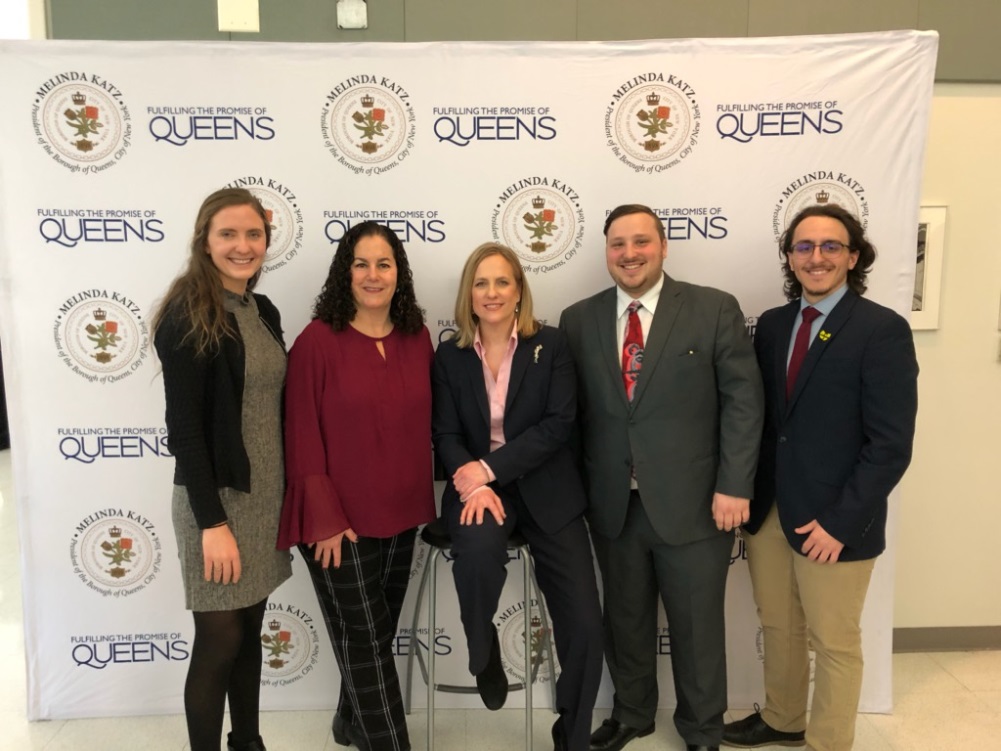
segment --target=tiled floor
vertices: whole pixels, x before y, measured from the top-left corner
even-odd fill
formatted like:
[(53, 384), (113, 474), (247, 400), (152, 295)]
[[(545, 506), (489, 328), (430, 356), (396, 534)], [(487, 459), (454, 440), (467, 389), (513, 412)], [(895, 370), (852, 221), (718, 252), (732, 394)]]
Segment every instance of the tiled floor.
[[(858, 718), (855, 748), (861, 751), (937, 751), (1001, 749), (1001, 652), (933, 653), (895, 655), (893, 660), (895, 708), (893, 715), (863, 715)], [(138, 717), (29, 723), (25, 718), (25, 687), (17, 537), (10, 481), (10, 451), (0, 451), (0, 644), (5, 645), (0, 693), (0, 751), (181, 751), (187, 747), (183, 716)], [(515, 709), (492, 713), (485, 710), (438, 710), (436, 751), (494, 751), (523, 749), (523, 712)], [(328, 712), (268, 712), (262, 717), (262, 733), (270, 751), (333, 751), (338, 748), (331, 738)], [(629, 744), (629, 751), (676, 751), (684, 748), (671, 723), (670, 710), (659, 714), (657, 733)], [(554, 715), (538, 710), (534, 717), (535, 749), (551, 749), (549, 731)], [(409, 719), (414, 751), (426, 749), (424, 715), (421, 711)], [(732, 720), (748, 713), (744, 710), (734, 710)], [(607, 712), (596, 712), (596, 725)]]

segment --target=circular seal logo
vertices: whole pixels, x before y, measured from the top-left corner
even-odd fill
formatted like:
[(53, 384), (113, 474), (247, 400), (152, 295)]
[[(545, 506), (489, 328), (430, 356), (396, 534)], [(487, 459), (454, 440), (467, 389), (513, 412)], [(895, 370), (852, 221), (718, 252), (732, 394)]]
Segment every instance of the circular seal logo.
[(869, 208), (865, 191), (862, 185), (852, 177), (844, 173), (822, 170), (806, 174), (796, 179), (785, 188), (773, 212), (773, 232), (777, 241), (785, 231), (792, 219), (804, 208), (815, 205), (836, 204), (858, 217), (863, 227), (867, 227), (868, 222)]
[[(497, 626), (505, 671), (519, 682), (524, 682), (525, 654), (525, 621), (523, 617), (524, 603), (520, 602), (501, 613)], [(548, 631), (544, 628), (540, 614), (538, 601), (532, 600), (529, 619), (531, 634), (531, 664), (537, 682), (544, 683), (554, 679), (549, 668), (549, 659), (551, 654), (556, 659), (553, 645), (551, 627)]]
[(302, 248), (304, 234), (302, 208), (298, 207), (296, 194), (285, 185), (273, 179), (255, 176), (248, 176), (234, 181), (228, 187), (242, 187), (248, 189), (261, 203), (265, 210), (271, 230), (271, 238), (262, 269), (267, 273), (281, 268), (294, 258)]
[(606, 111), (605, 130), (607, 145), (618, 159), (637, 172), (661, 172), (674, 166), (691, 154), (698, 141), (700, 126), (700, 114), (694, 90), (689, 84), (674, 75), (661, 73), (648, 73), (632, 78), (617, 89)]
[(319, 645), (319, 635), (314, 628), (312, 616), (295, 606), (269, 602), (262, 627), (261, 640), (263, 651), (262, 685), (287, 685), (295, 682), (310, 672), (318, 661)]
[(570, 186), (558, 179), (549, 177), (535, 177), (518, 181), (504, 192), (495, 206), (491, 223), (494, 239), (511, 247), (526, 264), (530, 264), (534, 271), (549, 271), (562, 266), (577, 254), (583, 244), (584, 218), (579, 196)]
[(92, 382), (117, 381), (129, 376), (140, 367), (148, 356), (148, 326), (139, 314), (139, 306), (120, 293), (101, 290), (85, 290), (69, 298), (60, 308), (54, 327), (54, 336), (58, 357), (74, 372)]
[(55, 160), (74, 171), (90, 172), (103, 170), (122, 158), (130, 145), (131, 131), (130, 116), (119, 89), (99, 76), (73, 72), (57, 75), (45, 82), (37, 91), (32, 113), (33, 127), (39, 143)]
[(407, 93), (400, 85), (384, 77), (361, 75), (350, 78), (330, 92), (322, 112), (322, 132), (325, 147), (343, 164), (357, 174), (380, 174), (394, 168), (407, 157), (414, 143), (415, 130), (415, 115)]
[(70, 556), (74, 574), (87, 586), (105, 596), (126, 596), (142, 590), (155, 579), (161, 565), (161, 545), (153, 525), (149, 520), (134, 512), (117, 509), (107, 509), (88, 516), (78, 524), (70, 545)]

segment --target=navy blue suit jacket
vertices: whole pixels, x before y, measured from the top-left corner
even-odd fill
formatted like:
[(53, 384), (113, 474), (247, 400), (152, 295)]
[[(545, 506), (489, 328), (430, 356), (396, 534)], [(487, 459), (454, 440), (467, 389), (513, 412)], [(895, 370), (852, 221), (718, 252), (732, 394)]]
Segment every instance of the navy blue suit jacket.
[[(458, 348), (452, 339), (439, 344), (433, 370), (433, 412), (432, 429), (435, 448), (449, 478), (466, 462), (485, 459), (496, 476), (496, 486), (515, 484), (534, 520), (543, 531), (552, 534), (583, 513), (587, 502), (569, 443), (574, 426), (576, 411), (576, 381), (573, 363), (563, 333), (547, 325), (533, 336), (519, 339), (513, 360), (504, 413), (505, 444), (491, 453), (490, 447), (489, 407), (481, 361), (472, 348)], [(450, 478), (442, 498), (443, 516), (448, 504), (461, 502)]]
[(800, 310), (799, 300), (765, 312), (759, 319), (755, 337), (755, 348), (765, 387), (766, 415), (750, 520), (744, 529), (753, 534), (761, 526), (773, 503), (778, 503), (783, 529), (791, 545), (799, 552), (806, 536), (792, 531), (815, 519), (830, 534), (846, 546), (838, 560), (861, 560), (875, 557), (884, 551), (888, 493), (896, 486), (910, 462), (917, 406), (917, 364), (910, 326), (900, 315), (849, 290), (826, 319), (807, 353), (790, 398), (786, 400), (786, 366), (792, 329)]

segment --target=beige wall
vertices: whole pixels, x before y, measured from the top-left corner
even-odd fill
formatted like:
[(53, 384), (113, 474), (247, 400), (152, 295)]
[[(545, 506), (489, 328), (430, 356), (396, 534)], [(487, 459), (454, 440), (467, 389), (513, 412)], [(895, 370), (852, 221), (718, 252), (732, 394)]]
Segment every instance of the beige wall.
[(47, 34), (46, 23), (46, 0), (26, 0), (27, 4), (29, 29), (27, 38), (34, 39), (45, 39)]
[(922, 205), (947, 205), (948, 215), (939, 330), (914, 332), (920, 365), (918, 429), (913, 462), (901, 485), (894, 627), (1001, 626), (1001, 588), (997, 583), (1001, 565), (997, 517), (1001, 504), (1001, 334), (998, 330), (1001, 299), (1001, 192), (997, 178), (1001, 171), (1001, 85), (938, 84), (935, 88), (922, 192)]

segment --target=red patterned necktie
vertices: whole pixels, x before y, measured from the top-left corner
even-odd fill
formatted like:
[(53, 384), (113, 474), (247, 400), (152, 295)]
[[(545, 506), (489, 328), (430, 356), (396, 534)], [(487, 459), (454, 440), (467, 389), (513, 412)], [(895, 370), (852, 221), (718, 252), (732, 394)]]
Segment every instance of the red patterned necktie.
[(786, 396), (788, 401), (792, 393), (797, 377), (810, 345), (812, 322), (821, 314), (817, 309), (809, 306), (802, 309), (802, 322), (797, 332), (787, 371)]
[(637, 313), (642, 304), (638, 300), (633, 300), (628, 307), (628, 321), (623, 343), (622, 358), (622, 373), (627, 399), (631, 402), (633, 398), (637, 379), (642, 365), (644, 343), (641, 323)]

